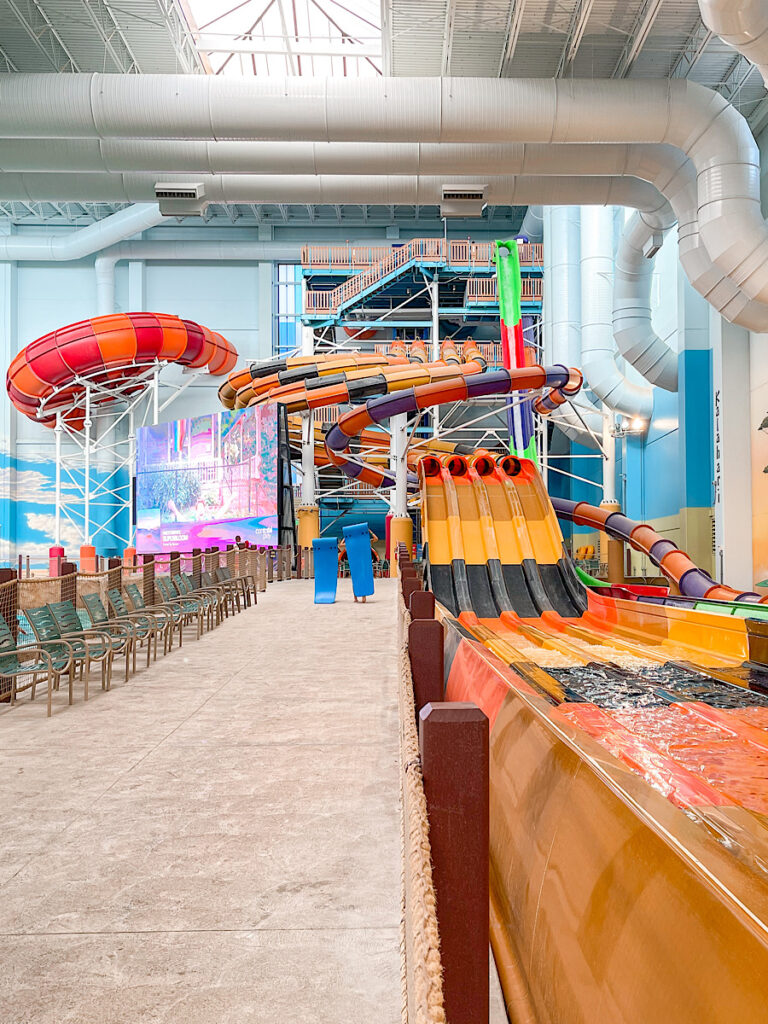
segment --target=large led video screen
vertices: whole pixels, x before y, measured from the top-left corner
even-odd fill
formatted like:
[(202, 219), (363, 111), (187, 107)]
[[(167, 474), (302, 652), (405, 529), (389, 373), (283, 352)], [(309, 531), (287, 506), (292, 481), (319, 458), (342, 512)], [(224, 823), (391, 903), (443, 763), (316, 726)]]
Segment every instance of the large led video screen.
[(228, 411), (141, 428), (137, 432), (136, 515), (136, 549), (143, 554), (170, 551), (190, 552), (195, 547), (203, 548), (234, 542), (236, 536), (253, 544), (278, 544), (278, 446), (276, 406), (261, 406), (237, 412)]

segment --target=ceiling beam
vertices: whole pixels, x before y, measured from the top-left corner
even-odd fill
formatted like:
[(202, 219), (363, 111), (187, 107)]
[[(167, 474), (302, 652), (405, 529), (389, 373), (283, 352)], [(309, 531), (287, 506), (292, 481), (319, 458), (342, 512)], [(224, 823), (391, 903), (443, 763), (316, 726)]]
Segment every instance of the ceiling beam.
[(0, 64), (4, 64), (5, 66), (3, 70), (6, 72), (19, 72), (18, 68), (4, 49), (0, 45)]
[(22, 27), (37, 48), (50, 64), (53, 70), (58, 72), (77, 73), (81, 70), (74, 58), (61, 39), (49, 20), (38, 0), (6, 0), (7, 5), (16, 17)]
[(611, 77), (618, 78), (627, 77), (649, 36), (661, 8), (663, 0), (646, 0), (638, 13), (628, 39)]
[(594, 4), (594, 0), (576, 0), (567, 31), (566, 43), (561, 54), (555, 77), (562, 77), (567, 73), (575, 58), (582, 41)]
[(236, 38), (231, 34), (201, 34), (196, 37), (198, 48), (207, 53), (248, 54), (285, 57), (293, 55), (299, 58), (303, 56), (311, 57), (378, 58), (382, 56), (380, 42), (376, 41), (358, 43), (348, 38), (332, 40), (312, 40), (301, 38), (297, 41), (294, 37), (280, 36), (248, 38)]
[(454, 33), (454, 27), (456, 12), (457, 0), (446, 0), (446, 7), (443, 37), (442, 62), (442, 75), (447, 77), (450, 73), (449, 69), (451, 60)]
[(713, 36), (713, 32), (706, 27), (700, 19), (684, 44), (674, 62), (669, 74), (669, 78), (687, 78), (700, 59)]
[(90, 21), (103, 43), (106, 51), (112, 59), (118, 72), (124, 73), (141, 72), (139, 64), (110, 7), (101, 0), (83, 0), (83, 6)]
[(511, 0), (506, 29), (504, 46), (498, 72), (499, 77), (510, 77), (512, 64), (518, 40), (527, 0)]
[[(198, 50), (192, 38), (192, 27), (194, 20), (188, 8), (187, 0), (155, 0), (182, 71), (186, 73), (201, 72), (211, 74), (213, 71), (207, 57)], [(122, 7), (119, 12), (126, 16), (126, 8)]]
[(730, 102), (736, 104), (741, 90), (753, 74), (758, 71), (757, 67), (743, 56), (739, 54), (729, 67), (722, 80), (714, 88)]

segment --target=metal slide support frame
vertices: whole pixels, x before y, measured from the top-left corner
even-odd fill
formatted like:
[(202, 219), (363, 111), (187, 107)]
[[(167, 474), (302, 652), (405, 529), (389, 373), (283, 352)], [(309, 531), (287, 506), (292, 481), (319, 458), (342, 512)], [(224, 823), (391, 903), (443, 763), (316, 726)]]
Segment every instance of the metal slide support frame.
[(603, 502), (613, 502), (617, 501), (616, 488), (616, 473), (615, 438), (613, 434), (613, 428), (612, 417), (608, 408), (604, 406), (604, 414), (602, 436), (602, 445), (605, 456), (603, 462)]
[(91, 430), (92, 426), (91, 411), (91, 391), (90, 386), (86, 384), (85, 393), (84, 445), (84, 545), (91, 545), (91, 530), (90, 513), (91, 491), (90, 481), (92, 442)]
[[(312, 506), (316, 504), (316, 489), (314, 455), (314, 417), (313, 410), (309, 409), (301, 412), (302, 430), (302, 455), (301, 462), (302, 468), (301, 499), (302, 505)], [(312, 355), (314, 351), (314, 329), (310, 326), (301, 324), (301, 352), (303, 356)], [(305, 307), (306, 279), (302, 279), (303, 308)]]
[[(431, 330), (431, 360), (436, 363), (440, 357), (439, 314), (439, 281), (438, 272), (435, 267), (430, 289), (432, 319)], [(432, 411), (433, 434), (437, 435), (440, 427), (440, 406), (435, 406)]]
[(61, 540), (61, 512), (62, 482), (62, 433), (63, 429), (62, 424), (61, 411), (56, 412), (56, 425), (54, 429), (55, 439), (55, 542), (56, 546), (60, 546)]
[(407, 488), (408, 467), (406, 457), (408, 444), (407, 413), (401, 413), (391, 418), (390, 422), (391, 430), (391, 444), (393, 460), (395, 464), (395, 496), (393, 512), (396, 517), (404, 517), (408, 515), (407, 506), (408, 497)]
[[(120, 393), (95, 381), (83, 380), (85, 415), (82, 431), (69, 426), (64, 411), (57, 411), (54, 431), (56, 459), (55, 476), (55, 541), (60, 545), (64, 520), (80, 534), (83, 544), (92, 544), (95, 536), (109, 537), (121, 547), (133, 542), (136, 526), (134, 508), (137, 427), (159, 423), (160, 414), (203, 374), (192, 370), (181, 385), (171, 384), (171, 396), (161, 403), (159, 393), (162, 364), (147, 367), (143, 390), (139, 394)], [(101, 454), (115, 462), (103, 480), (91, 481), (91, 470)], [(124, 526), (118, 534), (116, 521), (123, 511), (128, 513), (129, 529), (126, 537)], [(105, 511), (98, 524), (92, 522), (91, 513), (97, 507)], [(120, 471), (127, 471), (129, 478), (126, 484), (119, 483)], [(119, 436), (117, 428), (124, 421), (127, 427), (126, 436)], [(105, 408), (101, 404), (104, 397), (110, 400)]]

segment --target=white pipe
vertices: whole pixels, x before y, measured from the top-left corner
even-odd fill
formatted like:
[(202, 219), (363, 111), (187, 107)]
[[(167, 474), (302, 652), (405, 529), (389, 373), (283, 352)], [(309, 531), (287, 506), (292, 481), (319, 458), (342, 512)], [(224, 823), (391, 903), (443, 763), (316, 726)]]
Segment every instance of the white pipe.
[(764, 81), (768, 84), (768, 6), (760, 0), (698, 0), (702, 20), (706, 26), (726, 43), (735, 49), (758, 67)]
[[(636, 176), (653, 184), (672, 201), (687, 242), (681, 246), (681, 260), (694, 285), (725, 317), (753, 330), (764, 331), (768, 322), (768, 308), (742, 295), (738, 286), (714, 267), (699, 241), (695, 168), (681, 152), (670, 145), (594, 144), (587, 145), (502, 143), (469, 145), (461, 144), (302, 143), (197, 142), (157, 140), (150, 142), (103, 141), (79, 139), (57, 140), (0, 140), (0, 164), (6, 168), (35, 169), (57, 166), (61, 170), (81, 171), (101, 169), (86, 147), (121, 147), (120, 167), (145, 171), (159, 162), (179, 171), (193, 167), (280, 172), (285, 176), (322, 169), (326, 174), (356, 173), (368, 176), (376, 171), (409, 176), (414, 172), (452, 175), (472, 173), (472, 182), (477, 184), (477, 175), (493, 175), (500, 168), (515, 174), (555, 175), (567, 169), (571, 174)], [(102, 175), (86, 176), (80, 183), (78, 198), (87, 198), (89, 190), (99, 190), (104, 198), (153, 198), (156, 175), (141, 174), (120, 179), (122, 191), (118, 197)], [(10, 174), (5, 180), (18, 199), (53, 198), (54, 190), (48, 173), (27, 175)], [(215, 178), (213, 197), (222, 199), (222, 178)], [(223, 147), (217, 160), (204, 159), (205, 155), (217, 151)], [(165, 151), (162, 162), (152, 158), (154, 150)], [(682, 201), (688, 212), (682, 216), (678, 207)], [(199, 180), (199, 174), (184, 180)], [(263, 196), (249, 198), (266, 202)]]
[(603, 420), (602, 443), (604, 453), (603, 466), (603, 502), (616, 502), (616, 473), (615, 440), (612, 429), (612, 419), (611, 415), (605, 415)]
[(314, 444), (314, 417), (312, 409), (301, 412), (302, 428), (302, 452), (301, 457), (302, 467), (301, 500), (302, 504), (312, 506), (316, 503)]
[[(142, 141), (70, 139), (61, 140), (17, 139), (0, 141), (0, 167), (8, 171), (42, 171), (54, 164), (60, 172), (76, 170), (80, 179), (85, 171), (145, 171), (159, 167), (158, 173), (200, 170), (297, 174), (320, 172), (328, 175), (386, 173), (390, 175), (461, 174), (495, 174), (502, 167), (509, 173), (555, 175), (567, 169), (573, 174), (604, 175), (634, 175), (655, 185), (674, 203), (686, 241), (681, 247), (681, 260), (694, 285), (725, 317), (754, 330), (766, 330), (768, 310), (742, 296), (738, 287), (715, 269), (699, 241), (695, 168), (679, 150), (667, 145), (593, 144), (589, 145), (500, 143), (468, 145), (459, 143), (419, 144), (276, 142), (208, 142), (173, 140)], [(51, 188), (49, 177), (44, 172), (40, 180), (33, 173), (32, 180)], [(104, 189), (104, 175), (90, 179), (91, 186)], [(531, 233), (530, 222), (535, 220), (535, 209), (530, 210), (524, 228)], [(25, 179), (10, 175), (14, 189)], [(679, 203), (684, 203), (687, 213), (680, 214)], [(145, 180), (143, 195), (150, 196)], [(82, 182), (82, 191), (88, 188), (88, 180)], [(136, 178), (125, 179), (135, 187)]]
[[(439, 280), (437, 268), (435, 269), (434, 276), (429, 288), (431, 311), (431, 325), (430, 340), (431, 358), (433, 362), (439, 361), (440, 355), (440, 331), (439, 308)], [(440, 422), (440, 406), (435, 404), (432, 408), (432, 422), (433, 434), (438, 435)]]
[[(104, 315), (114, 312), (114, 274), (116, 264), (123, 260), (191, 261), (209, 261), (213, 263), (222, 261), (245, 262), (295, 262), (301, 259), (302, 244), (297, 242), (263, 241), (167, 241), (158, 239), (152, 240), (123, 242), (108, 249), (97, 256), (95, 263), (97, 298), (97, 315)], [(380, 238), (353, 242), (362, 246), (380, 246), (384, 240)]]
[(705, 246), (719, 268), (753, 299), (768, 303), (768, 231), (759, 206), (759, 153), (744, 118), (721, 96), (688, 80), (629, 80), (605, 82), (568, 79), (374, 78), (362, 80), (233, 79), (217, 76), (24, 75), (7, 74), (0, 77), (0, 136), (16, 138), (230, 139), (409, 142), (588, 142), (670, 143), (692, 159), (696, 167), (700, 229)]
[[(545, 365), (581, 366), (581, 317), (579, 211), (577, 206), (544, 207), (543, 213), (544, 245), (543, 333)], [(595, 437), (599, 438), (602, 430), (602, 418), (582, 390), (574, 399), (553, 413), (552, 418), (562, 432), (571, 439), (592, 448), (596, 447)], [(577, 404), (580, 415), (589, 428), (587, 430), (572, 406)]]
[(391, 438), (390, 442), (393, 461), (395, 465), (395, 493), (393, 513), (398, 517), (404, 517), (408, 515), (407, 504), (407, 462), (406, 458), (408, 437), (407, 430), (407, 414), (403, 413), (392, 417), (390, 424), (391, 432)]
[(147, 204), (140, 204), (117, 212), (104, 219), (67, 234), (55, 234), (48, 236), (0, 236), (0, 260), (17, 261), (27, 260), (46, 261), (62, 261), (82, 259), (104, 248), (159, 224), (164, 218), (155, 202)]
[[(317, 204), (358, 203), (438, 205), (447, 179), (443, 176), (382, 175), (291, 175), (174, 175), (174, 184), (201, 184), (205, 190), (205, 201), (219, 203), (306, 203)], [(143, 202), (154, 199), (157, 176), (149, 174), (130, 174), (122, 175), (61, 173), (0, 174), (0, 198), (15, 201), (70, 201)], [(633, 177), (563, 177), (557, 180), (582, 189), (585, 203), (620, 205), (626, 204), (653, 211), (659, 204), (658, 192), (652, 185)], [(494, 205), (558, 202), (555, 197), (562, 186), (549, 177), (512, 175), (486, 176), (479, 183), (485, 185), (485, 201)], [(450, 184), (478, 185), (478, 176), (453, 175)]]
[(650, 304), (653, 267), (653, 256), (646, 258), (648, 247), (658, 248), (677, 219), (668, 203), (663, 209), (654, 214), (635, 213), (627, 222), (621, 236), (615, 258), (613, 296), (613, 333), (618, 350), (638, 371), (648, 381), (669, 391), (677, 391), (678, 365), (677, 353), (653, 330)]
[(613, 284), (614, 212), (611, 208), (583, 207), (581, 211), (581, 367), (592, 391), (612, 410), (628, 416), (649, 420), (652, 412), (653, 400), (651, 388), (631, 383), (616, 365), (612, 321), (611, 299)]
[(543, 235), (543, 218), (542, 207), (539, 205), (530, 205), (526, 213), (521, 226), (520, 234), (528, 238), (532, 242), (541, 242)]

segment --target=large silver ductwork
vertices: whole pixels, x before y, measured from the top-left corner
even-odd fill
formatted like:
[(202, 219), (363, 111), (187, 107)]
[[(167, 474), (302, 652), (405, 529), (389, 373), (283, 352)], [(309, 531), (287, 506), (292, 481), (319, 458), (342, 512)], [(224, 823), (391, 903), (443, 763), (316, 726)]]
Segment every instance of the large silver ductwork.
[(541, 242), (543, 237), (543, 211), (541, 205), (530, 205), (527, 210), (520, 229), (520, 235), (527, 237), (530, 242)]
[(163, 217), (156, 202), (143, 205), (137, 205), (117, 212), (84, 228), (64, 234), (0, 236), (0, 261), (68, 261), (82, 259), (163, 222)]
[(665, 237), (676, 222), (676, 216), (667, 202), (662, 209), (652, 214), (637, 212), (632, 215), (624, 227), (615, 253), (612, 320), (614, 337), (618, 350), (648, 382), (673, 392), (678, 389), (678, 359), (676, 351), (657, 335), (652, 325), (651, 294), (654, 258)]
[(648, 386), (632, 383), (617, 366), (613, 329), (612, 301), (614, 254), (615, 214), (612, 209), (604, 207), (582, 207), (581, 212), (580, 250), (581, 254), (581, 368), (592, 392), (611, 410), (631, 418), (650, 419), (653, 407), (652, 389)]
[[(545, 285), (543, 296), (543, 329), (544, 363), (581, 366), (581, 310), (579, 210), (578, 205), (543, 208), (544, 265)], [(552, 420), (569, 439), (595, 449), (602, 434), (603, 416), (592, 404), (585, 393), (581, 392), (552, 414)]]
[[(616, 81), (469, 79), (271, 80), (240, 80), (208, 76), (113, 76), (109, 75), (35, 76), (15, 74), (0, 76), (0, 137), (21, 139), (148, 140), (186, 140), (216, 143), (243, 140), (400, 144), (523, 143), (609, 144), (636, 143), (670, 145), (693, 164), (700, 237), (717, 270), (751, 301), (768, 304), (768, 232), (760, 211), (758, 150), (745, 121), (721, 96), (689, 81)], [(41, 193), (41, 183), (7, 178), (0, 185), (21, 198)], [(148, 194), (125, 180), (124, 199), (147, 201)], [(725, 315), (748, 327), (745, 314), (723, 309)], [(664, 182), (653, 181), (666, 195)]]
[(768, 85), (768, 5), (762, 0), (698, 0), (702, 19), (707, 28), (713, 32), (758, 67), (764, 81)]
[[(328, 204), (347, 203), (440, 205), (446, 178), (440, 176), (362, 175), (196, 175), (175, 175), (176, 183), (200, 185), (206, 202), (223, 203), (299, 203)], [(559, 203), (558, 197), (564, 189), (581, 189), (584, 204), (624, 205), (652, 212), (662, 201), (656, 188), (646, 182), (630, 177), (549, 177), (518, 175), (486, 176), (482, 179), (486, 201), (493, 204)], [(0, 197), (18, 201), (57, 201), (147, 202), (155, 198), (156, 177), (150, 174), (0, 173)], [(471, 186), (478, 183), (477, 176), (453, 175), (451, 184)]]

